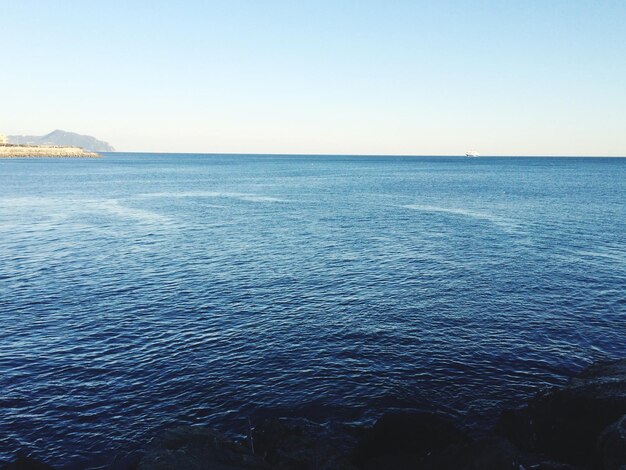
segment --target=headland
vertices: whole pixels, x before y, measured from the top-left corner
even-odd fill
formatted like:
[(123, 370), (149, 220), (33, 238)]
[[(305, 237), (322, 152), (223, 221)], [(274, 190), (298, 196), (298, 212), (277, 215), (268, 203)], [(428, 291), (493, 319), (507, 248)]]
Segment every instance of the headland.
[(7, 137), (0, 133), (0, 158), (91, 158), (95, 158), (100, 156), (98, 153), (87, 151), (80, 147), (65, 145), (53, 145), (13, 144), (9, 143)]

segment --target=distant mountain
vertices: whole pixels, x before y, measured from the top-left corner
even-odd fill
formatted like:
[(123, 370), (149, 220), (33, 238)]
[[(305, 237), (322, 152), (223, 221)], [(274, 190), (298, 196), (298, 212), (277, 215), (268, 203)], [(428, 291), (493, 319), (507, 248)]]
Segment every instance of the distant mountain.
[(56, 130), (44, 136), (24, 136), (20, 135), (8, 136), (8, 142), (14, 144), (47, 145), (56, 145), (80, 147), (87, 151), (96, 152), (112, 152), (116, 150), (106, 142), (97, 139), (91, 136), (58, 130)]

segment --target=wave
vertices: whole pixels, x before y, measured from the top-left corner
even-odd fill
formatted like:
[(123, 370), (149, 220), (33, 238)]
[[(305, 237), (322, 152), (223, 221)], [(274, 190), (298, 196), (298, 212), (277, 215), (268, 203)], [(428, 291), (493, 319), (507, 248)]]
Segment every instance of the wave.
[(109, 214), (115, 216), (147, 223), (152, 223), (167, 224), (172, 222), (170, 218), (154, 212), (141, 209), (132, 208), (121, 204), (116, 200), (108, 200), (104, 201), (101, 201), (95, 204), (91, 204), (91, 207), (104, 210)]
[(230, 192), (208, 191), (189, 191), (187, 192), (167, 192), (149, 193), (141, 194), (140, 197), (149, 198), (229, 198), (252, 202), (285, 202), (287, 200), (271, 196), (268, 196), (251, 193)]
[(571, 250), (579, 256), (584, 257), (601, 258), (601, 259), (613, 261), (622, 264), (626, 264), (626, 252), (618, 250), (613, 248), (595, 248), (593, 251), (589, 250)]
[(486, 221), (507, 232), (516, 232), (519, 227), (514, 221), (491, 214), (459, 208), (451, 208), (436, 206), (412, 204), (401, 206), (409, 209), (424, 212), (444, 213), (451, 215), (464, 217)]
[(24, 197), (2, 198), (0, 205), (14, 209), (18, 208), (32, 212), (40, 211), (48, 221), (59, 223), (78, 214), (91, 213), (105, 213), (112, 216), (148, 223), (167, 224), (173, 222), (169, 217), (150, 211), (129, 207), (122, 204), (116, 199), (84, 199), (69, 197), (47, 197), (28, 196)]

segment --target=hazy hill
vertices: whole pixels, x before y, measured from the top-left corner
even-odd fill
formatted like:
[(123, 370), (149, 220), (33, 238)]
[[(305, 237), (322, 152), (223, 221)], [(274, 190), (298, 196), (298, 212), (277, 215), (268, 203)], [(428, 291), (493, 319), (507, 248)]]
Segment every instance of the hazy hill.
[(44, 136), (24, 136), (20, 135), (8, 136), (9, 143), (18, 144), (45, 145), (63, 145), (80, 147), (87, 151), (98, 152), (112, 152), (116, 150), (106, 142), (98, 140), (94, 137), (60, 130), (56, 130)]

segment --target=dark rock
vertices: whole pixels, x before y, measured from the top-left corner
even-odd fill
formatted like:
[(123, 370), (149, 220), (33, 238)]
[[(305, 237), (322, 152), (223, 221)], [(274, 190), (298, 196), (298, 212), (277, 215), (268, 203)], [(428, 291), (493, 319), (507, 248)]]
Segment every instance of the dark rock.
[(520, 409), (511, 409), (502, 411), (495, 430), (496, 435), (505, 436), (521, 448), (527, 450), (535, 450), (537, 447), (536, 436), (533, 427), (532, 419), (529, 412), (528, 407)]
[(626, 414), (603, 431), (598, 440), (598, 448), (605, 470), (626, 470)]
[(570, 464), (559, 462), (553, 461), (549, 459), (544, 458), (537, 461), (532, 461), (532, 463), (527, 463), (523, 460), (518, 469), (541, 470), (584, 470), (580, 467), (577, 467)]
[(450, 421), (446, 418), (433, 413), (415, 412), (411, 413), (393, 413), (385, 414), (363, 438), (359, 443), (354, 453), (353, 460), (360, 469), (378, 469), (393, 468), (398, 470), (403, 469), (413, 469), (423, 464), (426, 457), (434, 451), (441, 450), (451, 445), (469, 443), (469, 438)]
[(0, 467), (3, 470), (52, 470), (54, 468), (42, 462), (27, 456), (18, 455), (15, 460)]
[(538, 451), (573, 464), (600, 469), (601, 461), (596, 445), (600, 433), (609, 425), (626, 413), (626, 360), (620, 360), (595, 364), (570, 381), (564, 388), (541, 393), (531, 400), (527, 407), (521, 410), (503, 413), (497, 427), (497, 431), (508, 438), (524, 450)]
[(573, 466), (551, 460), (540, 454), (529, 454), (521, 451), (507, 439), (495, 436), (487, 436), (465, 444), (454, 444), (439, 451), (435, 451), (428, 455), (419, 466), (414, 468), (421, 470), (521, 470), (525, 469), (540, 470), (577, 470)]
[(228, 470), (253, 469), (264, 469), (268, 467), (246, 447), (209, 428), (190, 426), (180, 426), (163, 432), (153, 440), (138, 464), (137, 469), (142, 470)]
[(494, 437), (487, 437), (468, 443), (451, 445), (438, 451), (433, 451), (423, 459), (418, 468), (425, 470), (501, 470), (518, 470), (520, 461), (519, 456), (520, 452), (514, 445), (504, 438)]
[(347, 451), (335, 440), (330, 432), (323, 426), (304, 419), (268, 419), (255, 427), (253, 438), (255, 452), (266, 460), (274, 468), (284, 470), (292, 469), (305, 470), (351, 470), (355, 467), (350, 463)]
[(107, 470), (137, 470), (138, 467), (141, 460), (144, 455), (145, 454), (138, 450), (135, 450), (131, 452), (126, 454), (119, 454), (115, 456), (111, 462), (107, 465)]

